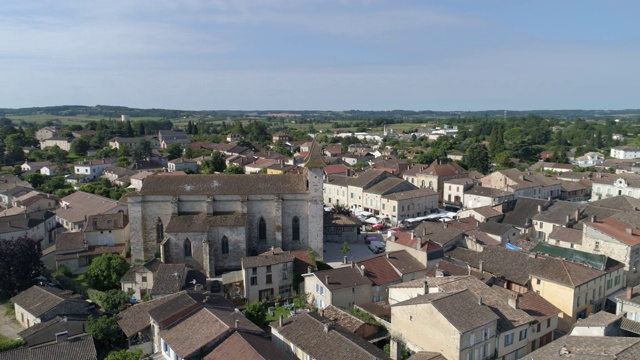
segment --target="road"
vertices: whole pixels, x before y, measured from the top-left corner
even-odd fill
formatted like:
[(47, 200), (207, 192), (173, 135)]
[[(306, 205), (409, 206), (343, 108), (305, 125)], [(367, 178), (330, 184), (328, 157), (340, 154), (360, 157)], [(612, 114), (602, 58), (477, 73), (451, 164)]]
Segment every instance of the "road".
[(0, 306), (0, 334), (9, 338), (14, 339), (18, 338), (18, 332), (22, 331), (23, 329), (19, 324), (14, 318), (8, 317), (5, 314), (6, 307), (6, 303), (2, 303)]

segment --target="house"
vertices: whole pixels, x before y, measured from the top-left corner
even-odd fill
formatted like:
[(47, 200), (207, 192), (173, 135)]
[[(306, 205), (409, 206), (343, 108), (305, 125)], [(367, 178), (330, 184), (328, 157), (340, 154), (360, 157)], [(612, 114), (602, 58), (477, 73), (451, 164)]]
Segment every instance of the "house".
[(24, 172), (40, 172), (41, 169), (46, 166), (50, 166), (53, 164), (52, 163), (48, 161), (36, 162), (28, 162), (28, 160), (24, 160), (26, 161), (21, 166), (21, 171)]
[(286, 298), (291, 296), (292, 292), (293, 267), (294, 257), (290, 252), (286, 252), (279, 247), (256, 256), (242, 258), (242, 268), (244, 288), (244, 296), (249, 303), (265, 299), (272, 300), (278, 297)]
[(532, 217), (534, 236), (543, 241), (547, 241), (552, 231), (558, 227), (570, 227), (578, 221), (580, 217), (581, 204), (575, 202), (561, 201), (555, 201), (546, 207), (540, 207), (540, 211)]
[(451, 226), (447, 223), (423, 222), (413, 228), (405, 228), (405, 232), (411, 233), (411, 238), (417, 237), (421, 237), (423, 243), (428, 240), (437, 244), (445, 251), (447, 251), (463, 240), (465, 232), (453, 226)]
[(522, 172), (516, 169), (509, 169), (494, 172), (480, 179), (483, 186), (505, 191), (509, 191), (513, 192), (514, 198), (525, 197), (540, 199), (556, 198), (560, 196), (560, 182), (544, 174), (528, 172)]
[(236, 331), (224, 340), (218, 345), (207, 355), (202, 360), (230, 359), (239, 358), (250, 360), (262, 360), (266, 359), (273, 360), (289, 360), (290, 358), (285, 352), (277, 348), (271, 340), (261, 335), (245, 332)]
[(35, 285), (10, 299), (14, 305), (15, 317), (22, 327), (27, 328), (31, 327), (37, 324), (45, 322), (58, 316), (81, 316), (86, 319), (90, 314), (90, 305), (79, 295), (67, 290), (63, 290), (53, 287)]
[(625, 283), (624, 274), (624, 265), (614, 260), (609, 259), (602, 270), (562, 259), (548, 257), (543, 260), (539, 267), (531, 271), (531, 291), (535, 292), (562, 311), (559, 318), (558, 329), (567, 332), (576, 321), (602, 309), (606, 298), (623, 287)]
[(133, 265), (121, 279), (121, 288), (123, 292), (133, 291), (133, 295), (137, 301), (142, 301), (146, 297), (152, 299), (157, 299), (174, 294), (184, 289), (187, 283), (188, 274), (188, 270), (184, 264), (164, 264), (155, 259), (153, 259), (142, 265)]
[[(399, 334), (408, 348), (414, 351), (421, 351), (438, 352), (448, 359), (489, 359), (495, 357), (496, 345), (497, 324), (499, 317), (483, 304), (483, 300), (468, 290), (461, 291), (432, 293), (424, 291), (422, 294), (397, 303), (391, 304), (391, 320), (392, 334)], [(396, 338), (392, 337), (392, 342), (397, 342)]]
[(584, 179), (586, 180), (574, 181), (567, 181), (561, 180), (561, 193), (560, 198), (561, 200), (570, 201), (580, 202), (589, 201), (592, 196), (592, 184), (591, 180)]
[(89, 181), (95, 181), (102, 175), (104, 170), (115, 165), (117, 159), (92, 159), (78, 162), (75, 166), (74, 174), (79, 175), (85, 176), (85, 179)]
[(35, 132), (35, 136), (36, 140), (41, 141), (43, 141), (50, 138), (58, 136), (61, 130), (61, 128), (57, 126), (45, 126)]
[(596, 356), (602, 359), (633, 359), (637, 358), (640, 351), (640, 338), (600, 336), (579, 336), (569, 335), (558, 339), (547, 345), (538, 349), (527, 356), (533, 359), (547, 359), (560, 358), (564, 357), (578, 359), (592, 359)]
[(14, 198), (11, 205), (16, 208), (24, 209), (28, 212), (33, 212), (43, 210), (53, 210), (57, 207), (59, 199), (51, 194), (45, 193), (38, 191), (32, 191), (28, 193)]
[(319, 311), (320, 316), (332, 321), (346, 330), (364, 339), (366, 339), (376, 334), (380, 331), (379, 327), (373, 324), (367, 322), (353, 315), (346, 311), (331, 305)]
[(463, 199), (463, 206), (465, 209), (469, 209), (488, 206), (493, 206), (514, 200), (515, 199), (513, 191), (508, 191), (477, 185), (471, 186), (471, 188), (464, 190)]
[(604, 154), (597, 152), (589, 152), (581, 156), (575, 158), (572, 163), (580, 167), (592, 167), (602, 165), (605, 159)]
[(283, 141), (286, 142), (290, 141), (290, 138), (288, 134), (287, 136), (287, 133), (283, 131), (281, 131), (274, 133), (272, 136), (272, 142), (275, 143), (279, 141)]
[(194, 173), (198, 173), (198, 165), (196, 159), (187, 159), (180, 157), (182, 158), (178, 158), (171, 160), (169, 160), (168, 165), (168, 172), (185, 171), (189, 171)]
[(54, 229), (57, 227), (55, 214), (48, 210), (42, 210), (29, 213), (23, 210), (23, 213), (5, 216), (0, 217), (0, 240), (15, 239), (26, 237), (35, 241), (42, 250), (53, 243), (54, 235)]
[(440, 201), (443, 201), (444, 191), (444, 182), (449, 180), (468, 177), (468, 172), (458, 164), (454, 163), (442, 163), (439, 159), (424, 170), (416, 174), (417, 180), (417, 186), (421, 188), (428, 188), (438, 192)]
[(520, 235), (520, 231), (514, 226), (509, 224), (505, 224), (496, 222), (481, 222), (478, 226), (477, 230), (482, 232), (488, 235), (503, 245), (510, 243), (514, 243), (518, 240)]
[(640, 289), (637, 285), (636, 287), (627, 287), (625, 292), (616, 296), (615, 300), (616, 302), (616, 315), (624, 315), (624, 317), (620, 323), (620, 328), (623, 330), (636, 335), (640, 335), (640, 295), (638, 291)]
[(338, 359), (389, 359), (388, 355), (382, 350), (330, 320), (322, 317), (316, 313), (306, 313), (275, 321), (270, 324), (273, 342), (277, 348), (285, 352), (288, 356), (303, 359), (329, 360)]
[(629, 174), (618, 174), (610, 176), (597, 177), (592, 179), (592, 201), (607, 198), (624, 195), (640, 199), (640, 174), (627, 173)]
[(500, 207), (498, 206), (486, 205), (488, 206), (477, 207), (459, 211), (458, 214), (458, 220), (466, 218), (471, 218), (479, 222), (499, 221), (503, 218), (504, 214), (496, 209)]
[[(386, 239), (386, 249), (387, 253), (393, 253), (399, 251), (403, 251), (407, 253), (421, 265), (425, 268), (432, 268), (443, 256), (443, 251), (441, 246), (428, 238), (420, 236), (414, 236), (414, 232), (390, 232), (388, 237)], [(403, 281), (413, 280), (403, 278)]]
[(142, 140), (147, 138), (143, 137), (115, 137), (111, 139), (110, 139), (108, 143), (109, 147), (112, 149), (120, 149), (121, 147), (126, 146), (130, 149), (132, 149), (137, 146), (140, 142)]
[(640, 231), (636, 229), (637, 224), (640, 219), (640, 215), (636, 212), (629, 212), (602, 219), (599, 219), (595, 216), (589, 221), (584, 222), (582, 238), (580, 249), (587, 252), (597, 254), (602, 254), (618, 261), (624, 265), (626, 281), (622, 285), (631, 284), (637, 284), (640, 279), (639, 269), (640, 265)]
[(536, 214), (540, 213), (550, 205), (550, 201), (532, 198), (518, 197), (510, 211), (505, 212), (502, 223), (510, 224), (519, 229), (521, 233), (529, 233), (533, 236), (532, 229), (533, 223), (532, 219)]
[(158, 135), (158, 140), (160, 149), (166, 149), (169, 145), (174, 144), (178, 144), (181, 148), (185, 148), (190, 142), (189, 136), (185, 133), (176, 131), (168, 130), (159, 130)]
[(618, 146), (610, 148), (610, 157), (617, 159), (635, 159), (640, 157), (640, 148), (632, 146), (624, 145), (622, 146)]
[(438, 193), (432, 189), (424, 188), (422, 189), (413, 189), (390, 193), (380, 196), (380, 208), (379, 212), (382, 218), (387, 219), (393, 224), (397, 224), (403, 220), (416, 217), (425, 216), (435, 211), (438, 207)]
[(28, 192), (34, 190), (30, 183), (27, 182), (12, 174), (2, 174), (0, 177), (0, 206), (5, 207), (10, 207), (14, 194), (22, 195)]
[(244, 139), (244, 137), (242, 134), (234, 133), (229, 133), (226, 138), (229, 143), (235, 143)]
[(54, 341), (30, 347), (20, 347), (12, 350), (8, 350), (0, 353), (0, 359), (5, 359), (9, 360), (18, 359), (63, 359), (68, 358), (88, 360), (98, 360), (97, 353), (94, 343), (93, 337), (89, 334), (84, 334), (73, 336), (69, 336), (68, 332), (57, 333)]
[(129, 187), (134, 189), (139, 192), (141, 188), (144, 181), (148, 176), (153, 175), (153, 173), (148, 171), (140, 171), (130, 177), (130, 185)]
[(470, 178), (458, 178), (456, 179), (448, 180), (444, 181), (443, 186), (443, 203), (445, 207), (454, 211), (461, 209), (464, 205), (464, 198), (465, 192), (472, 188), (476, 182)]
[(95, 130), (76, 130), (72, 131), (72, 136), (75, 138), (83, 137), (88, 139), (94, 136), (95, 136), (96, 132)]
[[(68, 316), (57, 316), (47, 321), (40, 323), (34, 325), (21, 331), (17, 334), (20, 338), (26, 342), (27, 346), (31, 347), (55, 341), (60, 334), (66, 332), (69, 337), (86, 334), (85, 330), (87, 321), (87, 315), (73, 316), (66, 315)], [(1, 354), (0, 359), (4, 359)]]
[(61, 166), (57, 165), (52, 165), (44, 166), (40, 169), (40, 173), (43, 175), (51, 177), (58, 174), (64, 174), (68, 172), (68, 165), (65, 164)]
[(72, 137), (50, 137), (50, 138), (40, 141), (40, 149), (44, 150), (45, 149), (51, 147), (57, 146), (61, 149), (66, 151), (70, 151), (71, 143), (73, 139)]
[(89, 216), (103, 214), (110, 214), (120, 212), (128, 215), (128, 209), (127, 204), (105, 197), (80, 191), (78, 191), (60, 199), (61, 207), (55, 211), (56, 221), (69, 231), (80, 230), (84, 228), (86, 217)]
[(582, 240), (583, 234), (582, 230), (564, 227), (556, 227), (548, 236), (546, 242), (552, 245), (567, 248), (580, 250), (582, 245)]
[(343, 243), (341, 242), (356, 243), (360, 241), (359, 236), (362, 222), (356, 218), (331, 212), (324, 212), (323, 231), (323, 238), (325, 242), (336, 242)]
[(350, 307), (361, 304), (372, 302), (372, 283), (370, 279), (364, 275), (364, 269), (357, 267), (353, 262), (351, 266), (303, 274), (304, 282), (304, 292), (310, 294), (308, 301), (319, 309), (323, 309), (330, 305), (345, 307)]

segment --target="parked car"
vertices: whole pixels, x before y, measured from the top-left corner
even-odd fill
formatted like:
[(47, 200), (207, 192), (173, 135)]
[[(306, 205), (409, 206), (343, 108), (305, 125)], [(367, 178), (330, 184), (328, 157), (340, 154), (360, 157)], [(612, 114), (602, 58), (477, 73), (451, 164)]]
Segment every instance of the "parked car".
[(386, 247), (385, 243), (378, 241), (371, 241), (368, 246), (368, 247), (372, 252), (376, 254), (381, 253), (386, 251)]
[(364, 239), (366, 244), (370, 244), (373, 241), (379, 241), (378, 237), (377, 237), (373, 235), (366, 235)]

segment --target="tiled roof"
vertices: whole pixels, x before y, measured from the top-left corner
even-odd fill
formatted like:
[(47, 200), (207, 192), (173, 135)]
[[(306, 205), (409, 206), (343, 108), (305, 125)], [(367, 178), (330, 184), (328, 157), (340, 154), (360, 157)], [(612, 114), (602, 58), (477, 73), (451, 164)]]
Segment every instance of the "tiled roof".
[(440, 177), (447, 177), (457, 175), (467, 174), (468, 172), (463, 168), (459, 165), (455, 163), (449, 163), (445, 164), (433, 164), (420, 173), (427, 175), (434, 175)]
[(610, 313), (606, 311), (598, 311), (600, 312), (590, 314), (587, 318), (582, 319), (578, 319), (577, 323), (573, 326), (583, 326), (587, 327), (594, 326), (607, 326), (612, 324), (620, 320), (624, 315), (622, 313), (617, 315)]
[(67, 208), (63, 207), (55, 211), (57, 217), (73, 222), (77, 222), (84, 221), (85, 217), (89, 215), (108, 213), (118, 207), (127, 208), (127, 204), (105, 197), (80, 191), (78, 191), (61, 199), (61, 202), (69, 204)]
[(640, 338), (604, 336), (577, 336), (569, 335), (560, 338), (546, 345), (527, 355), (526, 358), (539, 359), (549, 359), (564, 358), (594, 360), (631, 360), (640, 358)]
[(13, 297), (11, 300), (33, 316), (37, 318), (50, 311), (56, 308), (56, 315), (75, 315), (88, 314), (88, 304), (78, 295), (66, 290), (62, 290), (51, 287), (44, 287), (36, 285)]
[(359, 174), (358, 177), (353, 177), (349, 185), (360, 188), (367, 189), (383, 179), (389, 177), (394, 177), (393, 175), (383, 170), (368, 170)]
[(478, 230), (470, 230), (465, 232), (466, 235), (479, 243), (479, 244), (489, 246), (493, 246), (502, 245), (501, 241), (494, 238), (492, 236), (485, 232)]
[(119, 213), (105, 214), (100, 214), (88, 216), (86, 222), (84, 230), (85, 232), (92, 231), (99, 231), (112, 230), (123, 229), (127, 226), (129, 221), (127, 216), (123, 213), (117, 212)]
[(159, 295), (163, 295), (176, 293), (182, 290), (182, 285), (185, 281), (187, 269), (185, 264), (161, 264), (158, 268), (153, 277), (153, 287), (151, 290), (151, 294), (155, 296)]
[(405, 180), (398, 178), (386, 178), (372, 186), (365, 191), (368, 193), (379, 195), (384, 195), (396, 192), (403, 191), (418, 190), (418, 188)]
[(328, 305), (323, 311), (323, 314), (325, 318), (335, 321), (338, 325), (351, 332), (356, 332), (365, 322), (347, 312), (332, 305)]
[(520, 294), (520, 308), (524, 311), (529, 315), (537, 319), (541, 319), (550, 317), (558, 314), (562, 311), (546, 300), (539, 295), (532, 291), (529, 291), (523, 294)]
[(230, 359), (255, 360), (287, 360), (291, 358), (275, 346), (270, 339), (260, 335), (242, 332), (235, 332), (221, 343), (215, 349), (202, 359), (205, 360)]
[(56, 252), (62, 252), (76, 250), (85, 250), (86, 246), (83, 232), (78, 231), (76, 232), (71, 232), (59, 233), (56, 237)]
[(537, 269), (544, 260), (531, 256), (527, 253), (519, 251), (511, 250), (497, 246), (486, 247), (482, 252), (477, 252), (472, 250), (461, 248), (455, 248), (445, 253), (446, 256), (463, 262), (478, 270), (481, 260), (483, 263), (483, 271), (487, 272), (498, 278), (502, 278), (520, 285), (526, 285), (529, 281), (529, 276), (533, 270)]
[(233, 330), (239, 330), (250, 331), (256, 333), (263, 333), (262, 329), (257, 326), (250, 321), (241, 313), (229, 308), (217, 308), (206, 306), (202, 306), (196, 310), (185, 315), (179, 320), (168, 327), (160, 330), (160, 336), (172, 349), (181, 358), (187, 358), (197, 353), (200, 349), (213, 342), (220, 339), (229, 332)]
[(476, 296), (482, 299), (482, 303), (495, 313), (498, 318), (498, 332), (502, 332), (535, 320), (523, 310), (514, 308), (508, 303), (508, 298), (502, 293), (488, 286), (483, 282), (472, 276), (452, 276), (450, 277), (444, 277), (428, 278), (427, 282), (430, 287), (436, 287), (445, 292), (453, 292), (468, 289)]
[(516, 230), (513, 225), (494, 222), (485, 222), (478, 225), (478, 230), (494, 235), (502, 235), (509, 231)]
[(183, 292), (182, 292), (155, 299), (135, 305), (121, 312), (117, 316), (117, 320), (118, 324), (128, 338), (135, 335), (146, 328), (150, 327), (150, 317), (149, 312), (179, 297), (183, 296)]
[(582, 244), (582, 231), (577, 229), (562, 227), (556, 227), (549, 236), (549, 241), (557, 240), (577, 244)]
[[(98, 256), (104, 254), (119, 254), (124, 256), (125, 244), (117, 244), (113, 246), (103, 245), (105, 246), (87, 246), (86, 251), (82, 251), (80, 255), (86, 257)], [(68, 254), (56, 254), (56, 260), (59, 261), (63, 260), (74, 259), (78, 257), (78, 253), (72, 253)]]
[(428, 239), (425, 240), (422, 236), (418, 236), (417, 234), (411, 235), (411, 232), (399, 231), (394, 234), (396, 243), (400, 244), (412, 249), (416, 248), (418, 241), (420, 241), (420, 250), (427, 252), (442, 251), (442, 246)]
[(479, 185), (474, 185), (471, 189), (464, 191), (465, 195), (471, 195), (489, 197), (500, 197), (504, 196), (513, 195), (513, 192), (509, 191), (505, 191), (488, 187), (484, 187)]
[(229, 227), (240, 227), (246, 225), (246, 214), (237, 213), (223, 214), (215, 214), (211, 215), (204, 213), (200, 213), (195, 215), (173, 215), (170, 220), (165, 230), (168, 233), (193, 232), (207, 232), (212, 227), (218, 227), (222, 226)]
[(336, 324), (325, 331), (325, 324), (328, 320), (321, 317), (316, 313), (307, 313), (298, 315), (285, 319), (282, 327), (280, 327), (277, 321), (271, 323), (271, 327), (279, 332), (282, 336), (308, 355), (317, 360), (349, 359), (354, 360), (383, 359), (389, 359), (388, 355), (382, 350)]
[(632, 320), (626, 317), (623, 317), (620, 322), (620, 329), (639, 335), (640, 335), (640, 322)]
[[(466, 266), (459, 265), (452, 262), (445, 258), (438, 262), (435, 266), (431, 268), (427, 274), (427, 277), (437, 277), (440, 270), (443, 276), (462, 276), (471, 275), (485, 282), (492, 276), (479, 273), (478, 271), (473, 270)], [(424, 279), (417, 280), (424, 282)], [(421, 283), (419, 287), (422, 287)]]
[(393, 305), (395, 307), (424, 304), (432, 304), (435, 309), (454, 327), (462, 334), (490, 323), (499, 319), (489, 308), (481, 304), (478, 297), (469, 290), (458, 290), (460, 291), (442, 292), (425, 294), (413, 298)]
[(466, 218), (461, 218), (454, 221), (448, 222), (449, 226), (456, 228), (460, 230), (465, 231), (473, 230), (477, 228), (479, 224), (479, 221), (472, 217), (464, 217)]
[(606, 273), (605, 271), (597, 270), (587, 266), (560, 259), (550, 258), (543, 259), (543, 263), (536, 269), (531, 272), (531, 275), (537, 277), (555, 282), (572, 288), (583, 284), (599, 277)]
[(385, 255), (380, 255), (364, 260), (359, 261), (355, 264), (359, 267), (364, 266), (365, 270), (364, 271), (365, 276), (375, 285), (384, 285), (394, 283), (401, 282), (401, 278), (387, 259)]
[(269, 265), (273, 265), (282, 263), (293, 262), (295, 257), (289, 251), (285, 252), (280, 249), (281, 248), (277, 248), (272, 251), (266, 252), (257, 256), (254, 256), (242, 258), (242, 264), (243, 268), (247, 268), (260, 267)]
[(516, 204), (513, 210), (506, 213), (504, 218), (502, 222), (504, 223), (511, 224), (517, 227), (522, 228), (526, 227), (528, 220), (533, 218), (538, 212), (538, 206), (542, 206), (543, 208), (547, 205), (548, 201), (544, 200), (520, 197), (516, 200)]
[(309, 151), (309, 155), (305, 159), (305, 167), (310, 168), (324, 168), (326, 165), (323, 159), (321, 146), (314, 140), (313, 140)]
[(447, 360), (447, 358), (442, 355), (442, 354), (434, 352), (430, 352), (420, 351), (415, 353), (408, 358), (408, 360)]
[(417, 198), (429, 196), (433, 196), (438, 194), (437, 192), (431, 189), (425, 188), (420, 189), (405, 190), (398, 192), (383, 195), (382, 198), (398, 201)]
[(640, 200), (626, 195), (621, 195), (590, 202), (587, 206), (594, 207), (602, 207), (610, 209), (620, 210), (625, 211), (636, 211), (640, 210)]
[(92, 336), (87, 334), (69, 337), (67, 341), (48, 343), (32, 347), (23, 347), (3, 352), (0, 353), (0, 360), (58, 360), (63, 359), (86, 360), (92, 360), (97, 359), (97, 354)]
[(426, 270), (425, 266), (406, 251), (402, 250), (401, 251), (387, 252), (385, 255), (388, 262), (403, 275), (406, 274), (417, 272), (422, 270)]
[(634, 246), (640, 244), (640, 231), (635, 228), (635, 226), (629, 226), (622, 222), (611, 217), (593, 222), (585, 222), (584, 225), (590, 227), (599, 231), (629, 246)]
[(576, 210), (581, 210), (582, 205), (578, 203), (574, 202), (564, 201), (555, 201), (549, 206), (541, 212), (536, 214), (532, 218), (533, 220), (557, 224), (567, 224), (566, 218), (568, 215), (571, 219), (575, 219)]
[(0, 234), (27, 230), (32, 229), (41, 224), (55, 215), (52, 211), (45, 210), (40, 211), (0, 217)]
[(253, 174), (245, 176), (240, 176), (231, 174), (208, 174), (206, 175), (179, 175), (168, 177), (161, 177), (151, 176), (146, 178), (140, 191), (140, 195), (190, 195), (209, 194), (213, 195), (264, 194), (304, 194), (308, 192), (306, 185), (306, 176), (291, 174), (284, 175), (270, 174)]
[(328, 165), (324, 167), (324, 172), (329, 175), (334, 174), (345, 174), (349, 169), (346, 165), (342, 164), (336, 164), (332, 165)]
[(418, 236), (423, 238), (423, 242), (428, 239), (443, 247), (449, 243), (462, 235), (463, 231), (460, 230), (448, 225), (447, 223), (422, 222), (414, 228), (414, 237)]
[[(344, 268), (339, 268), (320, 271), (315, 272), (314, 274), (318, 279), (322, 283), (330, 290), (340, 289), (349, 287), (365, 285), (370, 285), (372, 284), (371, 280), (363, 275), (360, 270), (353, 267), (342, 267)], [(330, 277), (329, 278), (328, 284), (326, 280), (326, 276)]]

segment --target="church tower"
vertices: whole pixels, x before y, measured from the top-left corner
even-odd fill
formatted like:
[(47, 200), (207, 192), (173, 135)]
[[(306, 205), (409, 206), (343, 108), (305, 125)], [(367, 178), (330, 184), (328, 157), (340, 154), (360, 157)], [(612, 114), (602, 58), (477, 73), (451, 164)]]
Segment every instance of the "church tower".
[(323, 159), (321, 146), (314, 139), (308, 156), (305, 162), (307, 181), (307, 186), (309, 193), (309, 208), (308, 210), (309, 218), (307, 222), (309, 227), (308, 234), (308, 241), (309, 245), (319, 259), (323, 258), (323, 217), (324, 213), (323, 194), (323, 169), (326, 165)]

